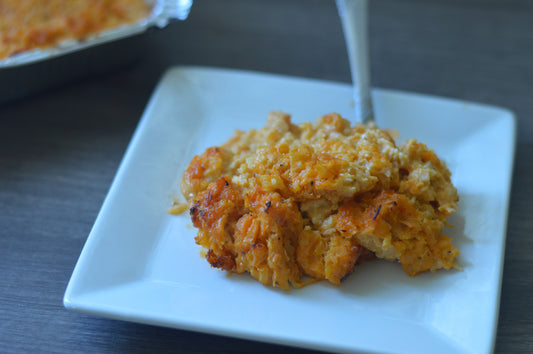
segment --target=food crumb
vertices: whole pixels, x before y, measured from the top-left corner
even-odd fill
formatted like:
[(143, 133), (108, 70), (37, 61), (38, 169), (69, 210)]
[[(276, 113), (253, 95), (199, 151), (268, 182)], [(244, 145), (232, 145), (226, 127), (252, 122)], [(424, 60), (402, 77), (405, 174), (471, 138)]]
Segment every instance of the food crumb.
[(179, 202), (175, 202), (168, 210), (167, 212), (170, 214), (175, 215), (179, 215), (183, 213), (185, 211), (189, 209), (188, 204), (186, 203)]

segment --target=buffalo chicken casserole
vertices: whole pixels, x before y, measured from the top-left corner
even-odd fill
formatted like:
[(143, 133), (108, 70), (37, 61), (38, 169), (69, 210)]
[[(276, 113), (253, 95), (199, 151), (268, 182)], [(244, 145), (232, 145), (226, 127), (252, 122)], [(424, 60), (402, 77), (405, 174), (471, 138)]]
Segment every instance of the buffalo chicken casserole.
[(0, 59), (6, 58), (12, 55), (29, 50), (54, 46), (65, 40), (82, 40), (101, 31), (136, 22), (147, 16), (151, 10), (150, 6), (142, 0), (0, 0)]
[(353, 272), (355, 265), (363, 261), (378, 258), (399, 262), (406, 273), (412, 276), (422, 272), (456, 267), (456, 258), (459, 253), (443, 230), (447, 217), (457, 209), (458, 196), (445, 163), (423, 144), (411, 139), (398, 146), (389, 133), (374, 126), (357, 124), (353, 126), (339, 115), (334, 113), (318, 118), (315, 123), (293, 124), (289, 115), (281, 112), (271, 112), (264, 128), (245, 132), (237, 131), (235, 136), (221, 146), (208, 148), (203, 154), (194, 157), (185, 171), (181, 183), (182, 192), (187, 201), (193, 225), (199, 230), (195, 242), (205, 248), (207, 261), (214, 267), (237, 273), (247, 272), (263, 284), (289, 289), (291, 285), (297, 288), (316, 280), (327, 280), (337, 286)]

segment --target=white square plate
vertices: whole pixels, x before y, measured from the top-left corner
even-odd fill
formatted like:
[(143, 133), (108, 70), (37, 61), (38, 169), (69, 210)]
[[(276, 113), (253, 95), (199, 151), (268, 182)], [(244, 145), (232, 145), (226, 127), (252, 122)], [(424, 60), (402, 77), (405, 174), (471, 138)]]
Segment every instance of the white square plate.
[(320, 115), (336, 111), (350, 120), (353, 116), (351, 87), (346, 84), (231, 70), (179, 66), (167, 72), (155, 92), (140, 122), (74, 270), (64, 298), (66, 308), (90, 314), (138, 322), (330, 351), (368, 351), (406, 353), (492, 352), (496, 331), (515, 138), (515, 121), (512, 113), (500, 108), (428, 96), (377, 89), (373, 91), (378, 126), (398, 130), (401, 139), (413, 137), (425, 143), (446, 161), (460, 195), (460, 211), (449, 219), (455, 227), (446, 231), (461, 252), (459, 264), (465, 269), (408, 277), (398, 264), (376, 261), (362, 264), (339, 288), (322, 282), (288, 292), (263, 286), (247, 275), (226, 276), (224, 272), (213, 269), (200, 255), (200, 248), (194, 242), (195, 231), (187, 214), (172, 216), (165, 212), (179, 191), (178, 181), (192, 156), (227, 140), (235, 129), (259, 128), (265, 124), (268, 110), (282, 110), (292, 114), (294, 122), (313, 121)]

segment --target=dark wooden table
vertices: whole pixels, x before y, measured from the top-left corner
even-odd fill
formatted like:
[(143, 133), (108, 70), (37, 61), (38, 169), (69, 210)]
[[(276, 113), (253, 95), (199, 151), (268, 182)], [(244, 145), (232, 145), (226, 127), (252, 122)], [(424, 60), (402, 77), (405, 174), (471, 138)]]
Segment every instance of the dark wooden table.
[[(163, 72), (170, 66), (188, 64), (237, 68), (348, 82), (350, 78), (340, 23), (333, 0), (224, 0), (200, 0), (195, 3), (188, 21), (173, 23), (162, 30), (153, 31), (142, 37), (143, 56), (134, 64), (0, 105), (0, 352), (72, 351), (93, 352), (169, 351), (184, 352), (294, 352), (292, 348), (92, 317), (70, 312), (63, 308), (62, 297), (75, 263), (106, 194), (129, 141), (152, 91)], [(371, 0), (370, 35), (373, 86), (425, 93), (503, 106), (515, 111), (518, 122), (516, 157), (509, 215), (499, 322), (495, 350), (499, 353), (533, 352), (533, 235), (533, 2), (524, 0)]]

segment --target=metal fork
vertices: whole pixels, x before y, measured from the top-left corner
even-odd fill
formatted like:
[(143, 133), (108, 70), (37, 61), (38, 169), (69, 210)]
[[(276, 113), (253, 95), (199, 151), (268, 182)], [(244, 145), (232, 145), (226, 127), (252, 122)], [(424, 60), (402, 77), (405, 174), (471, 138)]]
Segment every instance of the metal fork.
[(336, 0), (337, 6), (343, 29), (348, 55), (353, 85), (353, 93), (354, 99), (356, 120), (365, 124), (374, 121), (374, 115), (370, 84), (370, 71), (368, 41), (368, 0)]

